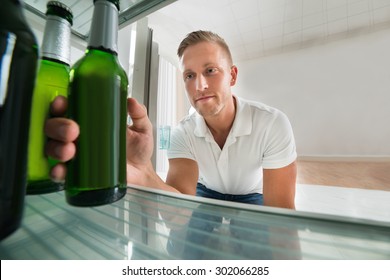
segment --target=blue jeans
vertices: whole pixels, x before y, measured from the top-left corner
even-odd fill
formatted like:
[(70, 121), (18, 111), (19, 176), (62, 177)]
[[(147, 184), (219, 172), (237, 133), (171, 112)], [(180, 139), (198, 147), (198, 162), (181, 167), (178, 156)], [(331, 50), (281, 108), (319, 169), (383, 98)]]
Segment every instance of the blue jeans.
[(196, 196), (211, 198), (228, 201), (245, 203), (250, 204), (263, 205), (263, 195), (258, 193), (254, 193), (242, 195), (225, 194), (206, 188), (203, 184), (199, 183), (197, 185)]

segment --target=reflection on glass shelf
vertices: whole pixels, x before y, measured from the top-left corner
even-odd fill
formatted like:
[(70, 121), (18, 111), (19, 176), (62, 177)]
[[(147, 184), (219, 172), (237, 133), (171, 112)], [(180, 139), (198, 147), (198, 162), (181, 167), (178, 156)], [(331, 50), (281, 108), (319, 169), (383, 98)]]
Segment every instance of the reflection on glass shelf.
[(62, 192), (51, 194), (26, 197), (26, 205), (23, 223), (20, 229), (0, 243), (0, 259), (169, 259), (390, 259), (390, 227), (388, 223), (367, 222), (356, 219), (351, 219), (265, 207), (223, 202), (191, 197), (184, 199), (160, 192), (153, 192), (148, 189), (130, 187), (125, 198), (112, 204), (98, 207), (80, 208), (68, 205)]

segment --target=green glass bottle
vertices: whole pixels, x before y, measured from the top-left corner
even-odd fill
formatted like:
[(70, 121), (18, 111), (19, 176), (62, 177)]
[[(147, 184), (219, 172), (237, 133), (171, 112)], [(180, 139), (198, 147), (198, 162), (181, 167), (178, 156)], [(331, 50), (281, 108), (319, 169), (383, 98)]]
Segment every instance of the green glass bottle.
[(80, 128), (80, 134), (76, 142), (76, 156), (68, 162), (68, 170), (65, 185), (66, 200), (69, 204), (79, 206), (92, 206), (110, 203), (122, 198), (126, 192), (126, 104), (128, 84), (128, 79), (126, 73), (118, 62), (117, 52), (118, 20), (119, 0), (96, 0), (94, 4), (94, 9), (88, 47), (85, 54), (72, 68), (70, 73), (69, 96), (69, 117), (77, 122)]
[(26, 180), (27, 152), (29, 125), (31, 102), (36, 73), (38, 56), (38, 46), (34, 35), (25, 20), (21, 1), (14, 0), (2, 0), (0, 4), (0, 240), (14, 232), (19, 226), (22, 220), (26, 187)]
[(67, 96), (69, 80), (70, 62), (70, 44), (71, 28), (73, 21), (73, 15), (71, 10), (65, 5), (57, 1), (50, 1), (47, 3), (46, 22), (42, 44), (42, 53), (33, 96), (29, 137), (28, 154), (28, 175), (27, 194), (39, 194), (53, 192), (62, 190), (64, 186), (63, 182), (55, 182), (50, 179), (50, 169), (55, 164), (54, 160), (48, 158), (45, 154), (45, 149), (46, 137), (44, 133), (44, 129), (45, 121), (49, 115), (50, 104), (57, 95)]

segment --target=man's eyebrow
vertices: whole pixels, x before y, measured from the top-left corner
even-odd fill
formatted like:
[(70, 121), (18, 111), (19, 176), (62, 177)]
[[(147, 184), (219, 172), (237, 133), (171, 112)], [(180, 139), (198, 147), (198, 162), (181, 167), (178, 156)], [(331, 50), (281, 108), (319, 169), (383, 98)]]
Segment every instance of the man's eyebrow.
[(187, 69), (183, 71), (183, 74), (186, 74), (194, 72), (190, 69)]
[(218, 67), (218, 64), (216, 63), (211, 62), (209, 63), (204, 64), (204, 66), (205, 68), (211, 66)]
[[(211, 66), (215, 67), (219, 67), (220, 66), (216, 63), (210, 62), (209, 63), (205, 63), (203, 66), (203, 68), (206, 68)], [(195, 72), (191, 69), (186, 69), (182, 72), (184, 73)]]

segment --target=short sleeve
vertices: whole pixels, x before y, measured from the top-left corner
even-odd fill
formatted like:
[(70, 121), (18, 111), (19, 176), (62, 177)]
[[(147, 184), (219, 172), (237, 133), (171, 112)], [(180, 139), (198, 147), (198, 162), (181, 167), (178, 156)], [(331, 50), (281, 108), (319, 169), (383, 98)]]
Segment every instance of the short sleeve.
[(167, 151), (167, 155), (169, 159), (178, 158), (186, 158), (190, 159), (195, 160), (195, 156), (194, 155), (193, 150), (191, 147), (190, 141), (188, 136), (187, 133), (183, 127), (179, 125), (172, 130), (171, 137), (170, 147)]
[(292, 128), (290, 122), (285, 114), (279, 111), (277, 111), (273, 120), (270, 125), (266, 134), (264, 148), (265, 146), (263, 157), (263, 163), (262, 165), (264, 169), (275, 169), (284, 167), (290, 164), (295, 161), (297, 156), (296, 149), (295, 141)]

